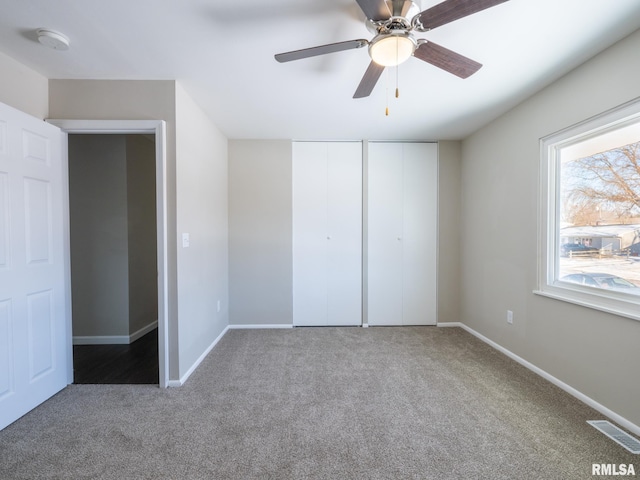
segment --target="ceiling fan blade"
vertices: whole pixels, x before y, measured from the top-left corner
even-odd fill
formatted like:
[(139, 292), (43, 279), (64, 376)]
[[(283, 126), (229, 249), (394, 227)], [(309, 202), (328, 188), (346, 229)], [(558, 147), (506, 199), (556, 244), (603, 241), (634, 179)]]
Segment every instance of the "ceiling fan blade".
[(445, 0), (445, 1), (430, 8), (416, 15), (417, 22), (419, 26), (419, 31), (426, 31), (454, 21), (508, 1), (509, 0)]
[(378, 64), (372, 61), (366, 71), (355, 93), (354, 94), (353, 98), (362, 98), (366, 97), (370, 95), (378, 80), (385, 68), (385, 67)]
[(275, 55), (275, 59), (280, 63), (292, 61), (325, 54), (359, 48), (366, 46), (369, 42), (364, 39), (357, 39), (359, 40), (354, 40), (335, 43), (309, 48), (288, 52), (277, 54)]
[(418, 58), (457, 76), (464, 79), (478, 71), (483, 66), (481, 64), (432, 42), (423, 41), (425, 43), (420, 43), (413, 55)]
[(356, 1), (368, 19), (376, 21), (387, 20), (391, 17), (391, 13), (385, 1), (383, 0), (356, 0)]

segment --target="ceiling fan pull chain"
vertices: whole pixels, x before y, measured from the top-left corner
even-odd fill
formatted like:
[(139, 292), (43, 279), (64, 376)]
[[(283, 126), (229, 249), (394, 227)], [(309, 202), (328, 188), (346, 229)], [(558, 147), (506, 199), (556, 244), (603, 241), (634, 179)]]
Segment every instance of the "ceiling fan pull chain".
[[(399, 99), (399, 64), (397, 61), (396, 66), (396, 84), (395, 97)], [(399, 44), (397, 40), (396, 41), (396, 61), (398, 60), (399, 52), (398, 53), (399, 48)]]
[(389, 102), (389, 69), (387, 69), (386, 72), (386, 104), (385, 115), (388, 116), (389, 114), (389, 110), (388, 106)]

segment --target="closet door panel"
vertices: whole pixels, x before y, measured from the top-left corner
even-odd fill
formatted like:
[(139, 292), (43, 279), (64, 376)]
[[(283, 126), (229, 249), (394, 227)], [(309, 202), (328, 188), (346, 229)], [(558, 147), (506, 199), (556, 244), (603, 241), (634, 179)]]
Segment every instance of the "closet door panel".
[(328, 293), (327, 320), (328, 325), (362, 325), (362, 319), (362, 144), (354, 142), (328, 143), (328, 158), (327, 167), (328, 175), (327, 212), (328, 226), (327, 230), (328, 264), (329, 280), (327, 286)]
[(323, 142), (294, 143), (293, 184), (293, 282), (294, 325), (305, 326), (344, 325), (361, 325), (362, 318), (362, 144), (354, 142), (335, 143)]
[(327, 291), (327, 211), (326, 202), (327, 180), (327, 167), (326, 163), (327, 149), (326, 144), (309, 142), (310, 143), (295, 143), (293, 147), (293, 309), (294, 326), (326, 325)]
[(402, 307), (403, 223), (402, 219), (403, 201), (403, 189), (402, 144), (369, 143), (368, 183), (368, 325), (402, 325)]
[(404, 144), (403, 185), (403, 263), (402, 267), (403, 277), (403, 325), (436, 325), (436, 301), (437, 209), (437, 144)]

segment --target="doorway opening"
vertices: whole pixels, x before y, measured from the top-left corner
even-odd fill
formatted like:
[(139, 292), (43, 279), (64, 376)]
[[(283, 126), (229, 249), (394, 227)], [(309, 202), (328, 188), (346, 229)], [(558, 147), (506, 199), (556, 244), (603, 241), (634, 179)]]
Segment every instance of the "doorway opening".
[(155, 139), (153, 135), (133, 134), (68, 134), (69, 200), (74, 384), (159, 384), (157, 329), (158, 312), (156, 222)]
[[(90, 383), (154, 383), (163, 388), (168, 386), (167, 264), (165, 123), (161, 121), (129, 120), (47, 120), (62, 129), (66, 137), (63, 155), (67, 160), (64, 174), (68, 179), (68, 209), (66, 220), (70, 237), (66, 239), (67, 267), (66, 281), (69, 307), (73, 306), (68, 325), (67, 383), (74, 383), (74, 356), (84, 364), (90, 356), (102, 369), (106, 381), (89, 380)], [(117, 374), (116, 365), (127, 363), (127, 357), (140, 363), (132, 371)], [(115, 154), (104, 144), (118, 143), (123, 157), (114, 163), (108, 160)], [(137, 370), (155, 371), (154, 381), (137, 379)], [(135, 152), (147, 151), (147, 161), (137, 162)], [(98, 320), (96, 325), (83, 325), (82, 315)], [(78, 151), (90, 153), (80, 157), (91, 158), (88, 163), (75, 159)], [(93, 275), (96, 271), (104, 275), (87, 281), (83, 275)], [(75, 381), (83, 381), (77, 375), (85, 373), (78, 368)], [(73, 203), (78, 197), (78, 181), (81, 194), (79, 203)], [(106, 215), (101, 219), (92, 217), (99, 212)], [(94, 350), (93, 355), (86, 355), (86, 350)], [(104, 355), (110, 355), (111, 360), (104, 360)], [(112, 185), (106, 179), (117, 180)], [(109, 291), (118, 295), (108, 296)]]

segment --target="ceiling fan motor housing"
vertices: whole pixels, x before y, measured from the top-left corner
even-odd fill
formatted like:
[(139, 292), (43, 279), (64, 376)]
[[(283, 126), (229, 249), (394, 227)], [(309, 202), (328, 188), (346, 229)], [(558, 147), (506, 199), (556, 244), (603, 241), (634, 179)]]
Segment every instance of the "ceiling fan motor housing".
[(411, 19), (420, 12), (419, 7), (413, 2), (409, 0), (386, 0), (387, 6), (392, 14), (388, 19), (382, 20), (367, 19), (365, 23), (368, 30), (376, 36), (369, 42), (369, 54), (372, 60), (381, 66), (396, 66), (410, 58), (418, 45), (411, 32), (413, 28)]
[(384, 30), (396, 30), (400, 29), (409, 31), (413, 28), (412, 19), (420, 13), (419, 7), (413, 2), (409, 0), (386, 0), (389, 11), (393, 13), (389, 18), (382, 20), (374, 20), (367, 18), (365, 21), (365, 25), (369, 32), (373, 34), (383, 33)]

